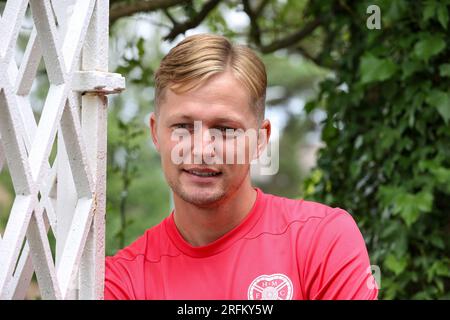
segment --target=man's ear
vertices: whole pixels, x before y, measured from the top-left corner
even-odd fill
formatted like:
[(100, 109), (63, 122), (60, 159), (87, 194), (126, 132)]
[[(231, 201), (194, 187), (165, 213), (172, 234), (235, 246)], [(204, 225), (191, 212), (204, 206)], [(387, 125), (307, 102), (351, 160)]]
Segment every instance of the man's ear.
[(156, 115), (155, 112), (152, 112), (150, 116), (149, 121), (150, 128), (152, 140), (155, 147), (158, 153), (160, 152), (160, 150), (157, 133), (157, 120), (158, 120)]
[(259, 129), (258, 136), (258, 140), (257, 153), (256, 158), (260, 158), (259, 157), (267, 146), (268, 145), (271, 133), (271, 125), (270, 120), (266, 119), (264, 120), (263, 120)]

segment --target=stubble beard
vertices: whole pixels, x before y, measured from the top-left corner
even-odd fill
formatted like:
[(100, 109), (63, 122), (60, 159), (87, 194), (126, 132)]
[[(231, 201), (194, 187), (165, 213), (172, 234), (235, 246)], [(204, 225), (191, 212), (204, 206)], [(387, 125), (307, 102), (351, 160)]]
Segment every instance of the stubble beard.
[[(206, 186), (202, 187), (194, 187), (181, 183), (180, 179), (171, 179), (168, 177), (166, 177), (169, 186), (175, 194), (185, 201), (196, 206), (201, 207), (214, 207), (219, 206), (228, 194), (233, 194), (236, 190), (240, 188), (245, 179), (246, 175), (243, 175), (242, 179), (236, 184), (226, 186), (223, 180), (220, 181), (212, 188)], [(224, 177), (220, 178), (224, 180)]]

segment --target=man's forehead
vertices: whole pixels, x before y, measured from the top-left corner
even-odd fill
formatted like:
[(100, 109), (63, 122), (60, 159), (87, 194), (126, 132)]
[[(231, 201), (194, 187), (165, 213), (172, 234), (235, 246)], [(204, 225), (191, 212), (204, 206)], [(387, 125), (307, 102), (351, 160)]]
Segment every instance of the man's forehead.
[(161, 108), (158, 108), (168, 115), (176, 114), (178, 116), (184, 115), (189, 116), (195, 116), (200, 113), (206, 115), (217, 114), (217, 116), (226, 116), (235, 114), (235, 117), (239, 117), (240, 114), (247, 114), (250, 108), (250, 102), (246, 99), (241, 99), (232, 96), (226, 97), (223, 94), (219, 93), (208, 95), (196, 95), (189, 92), (179, 94), (175, 93), (170, 90), (166, 91), (164, 99), (160, 101)]
[(185, 111), (181, 111), (175, 112), (169, 115), (168, 116), (169, 120), (174, 120), (197, 121), (202, 121), (225, 122), (233, 122), (240, 123), (246, 118), (241, 116), (233, 114), (226, 110), (225, 110), (224, 114), (207, 114), (203, 113), (199, 114), (195, 114)]

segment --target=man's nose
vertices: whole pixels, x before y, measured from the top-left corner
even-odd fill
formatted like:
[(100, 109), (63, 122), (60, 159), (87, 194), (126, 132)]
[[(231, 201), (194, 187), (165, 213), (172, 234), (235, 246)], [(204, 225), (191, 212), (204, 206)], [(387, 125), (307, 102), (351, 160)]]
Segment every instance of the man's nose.
[(215, 152), (214, 139), (210, 127), (204, 126), (200, 126), (194, 130), (194, 142), (193, 151), (194, 159), (195, 163), (200, 163), (204, 162), (205, 157), (215, 157)]

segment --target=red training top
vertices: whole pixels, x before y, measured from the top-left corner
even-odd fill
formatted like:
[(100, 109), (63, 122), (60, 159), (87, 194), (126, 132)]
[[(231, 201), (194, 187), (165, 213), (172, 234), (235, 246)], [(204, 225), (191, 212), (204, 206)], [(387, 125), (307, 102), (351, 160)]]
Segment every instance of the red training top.
[(217, 240), (205, 246), (194, 247), (183, 239), (174, 223), (173, 212), (158, 225), (147, 230), (144, 235), (112, 257), (106, 257), (105, 299), (298, 299), (377, 299), (378, 290), (371, 273), (368, 255), (363, 238), (352, 217), (344, 210), (305, 200), (295, 200), (264, 193), (257, 187), (257, 198), (250, 212), (238, 226)]

